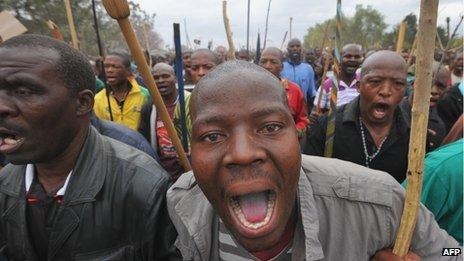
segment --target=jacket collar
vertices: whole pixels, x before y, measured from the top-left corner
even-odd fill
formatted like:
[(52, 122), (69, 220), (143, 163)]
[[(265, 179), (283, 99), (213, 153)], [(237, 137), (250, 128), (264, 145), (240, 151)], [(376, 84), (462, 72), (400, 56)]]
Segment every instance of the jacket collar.
[[(94, 170), (108, 170), (109, 161), (103, 158), (104, 143), (100, 136), (94, 128), (90, 127), (84, 144), (70, 178), (66, 193), (63, 198), (63, 202), (50, 235), (49, 250), (49, 257), (53, 257), (71, 234), (79, 225), (79, 215), (83, 203), (95, 201), (95, 197), (102, 187), (105, 179), (105, 174), (107, 171), (98, 172)], [(17, 200), (4, 214), (5, 221), (9, 223), (8, 230), (9, 235), (17, 235), (10, 240), (22, 240), (16, 243), (22, 245), (25, 253), (30, 259), (35, 255), (29, 239), (27, 230), (25, 188), (25, 179), (26, 165), (12, 166), (12, 171), (2, 177), (3, 179), (0, 186), (0, 192), (17, 199)], [(69, 206), (75, 206), (73, 209)]]
[(211, 233), (214, 222), (215, 213), (213, 208), (197, 184), (193, 175), (193, 172), (182, 174), (191, 176), (187, 186), (179, 186), (180, 188), (189, 189), (186, 195), (176, 204), (174, 209), (187, 229), (189, 234), (193, 239), (197, 247), (201, 257), (201, 260), (210, 260), (209, 256), (212, 245), (212, 237)]

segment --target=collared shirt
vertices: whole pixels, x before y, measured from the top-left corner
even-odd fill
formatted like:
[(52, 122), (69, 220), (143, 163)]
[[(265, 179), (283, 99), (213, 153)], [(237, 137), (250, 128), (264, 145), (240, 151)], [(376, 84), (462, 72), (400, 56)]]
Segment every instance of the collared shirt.
[(26, 210), (28, 231), (31, 241), (39, 260), (47, 260), (49, 241), (50, 235), (58, 213), (58, 210), (62, 202), (62, 199), (65, 193), (68, 182), (71, 176), (72, 170), (68, 175), (63, 186), (62, 187), (51, 192), (47, 193), (38, 179), (38, 177), (34, 170), (34, 165), (30, 164), (26, 165), (25, 178), (25, 186), (27, 206)]
[[(433, 213), (438, 224), (452, 236), (462, 245), (463, 243), (463, 163), (463, 140), (462, 138), (454, 142), (441, 147), (434, 151), (426, 155), (424, 163), (423, 182), (421, 197), (421, 202)], [(402, 185), (407, 187), (407, 180)]]
[[(357, 89), (357, 85), (356, 85), (360, 78), (360, 75), (356, 73), (354, 77), (349, 85), (340, 79), (339, 84), (339, 88), (337, 94), (337, 107), (342, 106), (350, 102), (357, 97), (359, 93)], [(314, 105), (317, 106), (319, 94), (322, 90), (322, 95), (321, 99), (320, 108), (330, 108), (330, 101), (331, 91), (333, 83), (333, 77), (328, 77), (322, 85), (322, 88), (317, 89), (316, 97), (314, 100)]]
[(284, 67), (281, 73), (281, 76), (290, 80), (298, 85), (302, 90), (306, 101), (310, 98), (315, 96), (316, 92), (315, 83), (315, 76), (313, 68), (308, 64), (303, 62), (297, 65), (293, 64), (288, 61), (283, 62)]
[[(349, 103), (337, 109), (335, 124), (335, 134), (333, 146), (333, 157), (365, 166), (366, 159), (360, 127), (359, 116), (359, 97)], [(388, 135), (376, 157), (370, 162), (369, 167), (373, 169), (385, 171), (394, 177), (398, 182), (402, 182), (406, 177), (409, 140), (409, 127), (399, 108), (396, 108), (393, 123)], [(327, 120), (326, 115), (319, 118), (317, 123), (313, 127), (303, 148), (303, 153), (310, 155), (323, 156), (325, 147)], [(373, 155), (377, 148), (367, 128), (363, 126), (367, 150), (369, 155)]]
[[(147, 89), (139, 85), (133, 76), (127, 79), (131, 87), (131, 88), (124, 101), (123, 105), (120, 107), (118, 102), (112, 94), (109, 95), (110, 104), (114, 122), (120, 123), (133, 130), (137, 131), (140, 123), (141, 115), (141, 110), (144, 104), (151, 99)], [(96, 94), (95, 98), (94, 111), (96, 116), (101, 119), (107, 120), (111, 120), (111, 119), (107, 96), (107, 90), (105, 88)]]

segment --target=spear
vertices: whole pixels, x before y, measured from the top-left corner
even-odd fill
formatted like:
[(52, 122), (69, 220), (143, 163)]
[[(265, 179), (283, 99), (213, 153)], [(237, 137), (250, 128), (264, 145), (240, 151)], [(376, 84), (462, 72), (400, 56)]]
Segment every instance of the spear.
[(223, 1), (223, 18), (226, 34), (229, 46), (228, 55), (228, 60), (231, 60), (236, 59), (235, 56), (235, 49), (232, 37), (232, 33), (230, 28), (229, 19), (227, 13), (227, 1)]
[(78, 50), (79, 50), (78, 40), (76, 31), (75, 29), (72, 11), (70, 0), (64, 0), (66, 12), (67, 19), (72, 41), (73, 47)]
[(153, 102), (160, 114), (162, 120), (167, 130), (171, 140), (179, 156), (181, 164), (186, 172), (191, 170), (189, 162), (178, 136), (159, 91), (147, 63), (132, 26), (128, 18), (130, 14), (129, 6), (126, 0), (103, 0), (103, 4), (106, 10), (111, 17), (117, 20), (123, 34), (134, 58), (136, 64), (144, 80), (152, 95)]
[(405, 256), (408, 252), (416, 222), (419, 209), (422, 184), (423, 165), (424, 161), (427, 126), (429, 113), (430, 94), (432, 82), (432, 66), (435, 42), (430, 39), (435, 39), (437, 18), (438, 4), (439, 0), (421, 0), (417, 46), (416, 77), (413, 104), (411, 113), (412, 115), (410, 136), (409, 143), (408, 164), (407, 177), (408, 186), (406, 192), (404, 207), (394, 246), (393, 253), (401, 257)]
[(267, 38), (268, 26), (268, 22), (269, 14), (270, 10), (271, 0), (269, 0), (267, 11), (266, 19), (265, 30), (264, 40), (263, 49), (267, 48), (266, 47)]
[(185, 104), (184, 95), (184, 85), (183, 74), (181, 42), (180, 35), (180, 26), (177, 22), (173, 24), (174, 32), (175, 58), (175, 70), (178, 83), (179, 99), (180, 108), (181, 114), (181, 120), (180, 118), (181, 123), (182, 143), (184, 150), (188, 152), (188, 139), (187, 135), (186, 116)]

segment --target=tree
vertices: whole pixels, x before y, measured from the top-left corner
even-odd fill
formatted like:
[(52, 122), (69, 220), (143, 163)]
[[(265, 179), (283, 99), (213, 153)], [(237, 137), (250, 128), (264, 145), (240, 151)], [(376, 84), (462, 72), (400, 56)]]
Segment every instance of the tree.
[[(369, 6), (365, 8), (361, 5), (357, 5), (355, 15), (352, 17), (342, 17), (342, 25), (341, 40), (342, 44), (353, 43), (361, 44), (364, 48), (372, 46), (380, 45), (382, 36), (387, 26), (382, 15), (376, 10)], [(321, 45), (326, 25), (329, 24), (329, 28), (328, 32), (331, 37), (334, 35), (335, 21), (333, 18), (309, 28), (305, 37), (304, 38), (304, 43), (305, 47), (318, 47)]]
[[(57, 24), (65, 39), (69, 42), (71, 38), (68, 27), (64, 3), (62, 0), (2, 0), (0, 3), (0, 11), (5, 10), (9, 11), (28, 28), (28, 33), (50, 35), (50, 31), (46, 25), (46, 21), (51, 20)], [(80, 1), (71, 1), (73, 14), (81, 51), (89, 55), (98, 55), (98, 49), (94, 27), (92, 8), (92, 4), (91, 0), (82, 0)], [(143, 26), (145, 24), (151, 48), (158, 49), (163, 46), (163, 42), (160, 36), (154, 29), (153, 25), (155, 14), (150, 15), (141, 9), (139, 5), (129, 0), (131, 11), (130, 19), (142, 46), (146, 47)], [(101, 38), (105, 49), (128, 49), (120, 30), (117, 22), (108, 16), (101, 3), (97, 0), (96, 7), (97, 15), (99, 19), (99, 26)]]
[(353, 18), (348, 20), (348, 24), (346, 27), (346, 33), (342, 39), (344, 43), (356, 43), (360, 44), (365, 48), (373, 46), (380, 46), (381, 42), (381, 38), (387, 26), (384, 21), (384, 17), (376, 10), (369, 6), (365, 8), (361, 5), (357, 5), (355, 14)]

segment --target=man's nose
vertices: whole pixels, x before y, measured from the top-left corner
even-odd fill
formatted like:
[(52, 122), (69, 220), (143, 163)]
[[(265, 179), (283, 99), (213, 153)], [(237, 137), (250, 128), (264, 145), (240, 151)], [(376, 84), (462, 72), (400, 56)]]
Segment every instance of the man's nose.
[(207, 75), (205, 74), (209, 71), (207, 69), (202, 67), (201, 65), (198, 71), (198, 74), (201, 76)]
[(242, 166), (246, 166), (254, 164), (261, 163), (266, 159), (266, 152), (262, 148), (255, 140), (254, 135), (243, 130), (239, 130), (232, 134), (229, 138), (229, 142), (226, 156), (224, 158), (224, 162), (227, 167)]
[(394, 82), (390, 80), (385, 80), (381, 85), (379, 91), (379, 95), (384, 96), (382, 97), (387, 97), (391, 96), (392, 92), (392, 87), (393, 89)]

